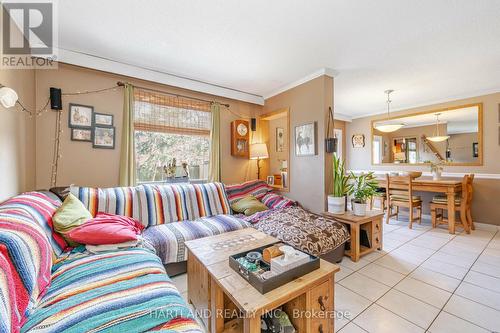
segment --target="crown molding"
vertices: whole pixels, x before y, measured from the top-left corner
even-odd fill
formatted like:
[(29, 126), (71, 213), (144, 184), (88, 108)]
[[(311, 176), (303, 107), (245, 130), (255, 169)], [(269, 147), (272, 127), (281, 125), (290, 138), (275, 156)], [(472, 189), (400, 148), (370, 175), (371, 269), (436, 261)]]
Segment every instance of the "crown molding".
[(334, 118), (335, 120), (339, 120), (348, 122), (352, 122), (352, 118), (350, 116), (340, 113), (334, 112)]
[(242, 101), (264, 106), (264, 98), (261, 96), (217, 85), (176, 75), (145, 67), (130, 64), (90, 54), (78, 52), (66, 49), (58, 48), (58, 61), (64, 63), (80, 66), (126, 76), (191, 90), (208, 94)]
[[(437, 104), (459, 101), (465, 99), (479, 97), (491, 94), (500, 93), (500, 87), (496, 88), (488, 89), (478, 91), (471, 93), (457, 95), (443, 99), (417, 104), (410, 105), (401, 107), (396, 109), (391, 108), (390, 112), (406, 111), (411, 109), (423, 107), (431, 107)], [(387, 113), (386, 108), (385, 110), (376, 112), (359, 115), (351, 117), (352, 120), (368, 117), (374, 116)]]
[(307, 82), (324, 75), (328, 76), (333, 78), (338, 75), (338, 72), (330, 68), (325, 67), (307, 75), (297, 80), (283, 86), (279, 88), (264, 96), (264, 100), (270, 98), (300, 85)]

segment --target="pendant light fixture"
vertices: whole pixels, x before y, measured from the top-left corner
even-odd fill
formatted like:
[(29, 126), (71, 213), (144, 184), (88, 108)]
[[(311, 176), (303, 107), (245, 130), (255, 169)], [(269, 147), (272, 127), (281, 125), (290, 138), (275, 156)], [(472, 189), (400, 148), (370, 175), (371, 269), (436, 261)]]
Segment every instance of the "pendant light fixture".
[(374, 124), (375, 129), (381, 132), (385, 132), (385, 133), (397, 131), (398, 130), (405, 126), (405, 124), (400, 122), (394, 122), (390, 121), (390, 103), (392, 102), (390, 98), (390, 94), (394, 91), (390, 89), (385, 91), (385, 94), (387, 94), (387, 120), (383, 122)]
[(439, 130), (439, 117), (441, 113), (436, 113), (436, 135), (429, 137), (427, 137), (427, 139), (433, 142), (441, 142), (445, 141), (451, 137), (447, 135), (440, 135)]

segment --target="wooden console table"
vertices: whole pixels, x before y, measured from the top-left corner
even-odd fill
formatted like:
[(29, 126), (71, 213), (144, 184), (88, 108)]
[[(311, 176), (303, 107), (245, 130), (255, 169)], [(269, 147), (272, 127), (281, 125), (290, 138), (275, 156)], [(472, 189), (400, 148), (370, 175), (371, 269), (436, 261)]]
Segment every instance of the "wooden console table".
[[(344, 224), (348, 224), (350, 228), (350, 250), (346, 251), (345, 254), (350, 257), (352, 261), (357, 262), (360, 257), (376, 250), (381, 250), (383, 243), (383, 225), (382, 221), (384, 214), (384, 212), (380, 210), (368, 210), (365, 216), (357, 216), (352, 213), (352, 211), (348, 211), (342, 215), (332, 214), (328, 212), (324, 212), (324, 215), (328, 217), (333, 218)], [(362, 245), (360, 241), (361, 235), (361, 229), (367, 232), (369, 242), (371, 246), (369, 247)]]
[[(277, 239), (252, 228), (248, 228), (236, 231), (186, 242), (188, 250), (188, 300), (196, 309), (198, 313), (207, 313), (211, 315), (202, 319), (211, 333), (229, 332), (224, 327), (236, 320), (238, 324), (231, 327), (231, 332), (261, 333), (261, 315), (280, 307), (288, 314), (297, 332), (305, 333), (312, 332), (334, 333), (334, 274), (340, 270), (338, 266), (321, 260), (320, 268), (272, 291), (262, 294), (252, 286), (229, 266), (228, 256), (258, 247), (276, 243)], [(234, 314), (235, 310), (241, 315), (239, 319), (228, 318), (226, 314)]]

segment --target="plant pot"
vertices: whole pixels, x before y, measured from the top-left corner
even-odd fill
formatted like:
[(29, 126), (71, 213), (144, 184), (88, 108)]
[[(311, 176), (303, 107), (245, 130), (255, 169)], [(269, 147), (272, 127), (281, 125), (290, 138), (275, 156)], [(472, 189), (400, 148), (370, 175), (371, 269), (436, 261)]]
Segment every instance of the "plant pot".
[(432, 172), (433, 180), (440, 180), (441, 178), (441, 170), (436, 170)]
[(366, 214), (367, 208), (367, 204), (365, 203), (361, 203), (353, 201), (352, 203), (353, 209), (353, 214), (357, 216), (365, 216)]
[(328, 197), (328, 212), (333, 214), (337, 214), (340, 215), (345, 213), (346, 207), (346, 196), (339, 197), (335, 197), (330, 195)]

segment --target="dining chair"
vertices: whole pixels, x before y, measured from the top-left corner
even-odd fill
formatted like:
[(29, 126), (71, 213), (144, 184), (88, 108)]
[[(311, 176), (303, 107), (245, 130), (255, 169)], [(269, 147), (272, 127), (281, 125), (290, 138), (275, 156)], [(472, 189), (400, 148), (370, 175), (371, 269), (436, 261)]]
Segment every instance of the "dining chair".
[[(469, 175), (464, 175), (462, 180), (461, 193), (455, 197), (455, 211), (459, 213), (459, 221), (455, 224), (461, 226), (469, 234), (471, 230), (476, 230), (472, 219), (471, 210), (474, 173)], [(444, 195), (435, 195), (430, 203), (431, 215), (431, 220), (433, 228), (440, 224), (448, 224), (448, 219), (444, 217), (444, 212), (448, 210), (447, 201), (447, 197)]]
[[(387, 205), (386, 223), (389, 223), (390, 218), (394, 216), (398, 219), (399, 217), (399, 210), (401, 207), (409, 209), (409, 228), (412, 229), (412, 225), (415, 220), (421, 225), (422, 215), (422, 201), (420, 196), (413, 196), (413, 178), (410, 176), (391, 176), (386, 173), (386, 183)], [(414, 218), (414, 209), (417, 209), (417, 217)], [(396, 213), (392, 212), (395, 207)]]

